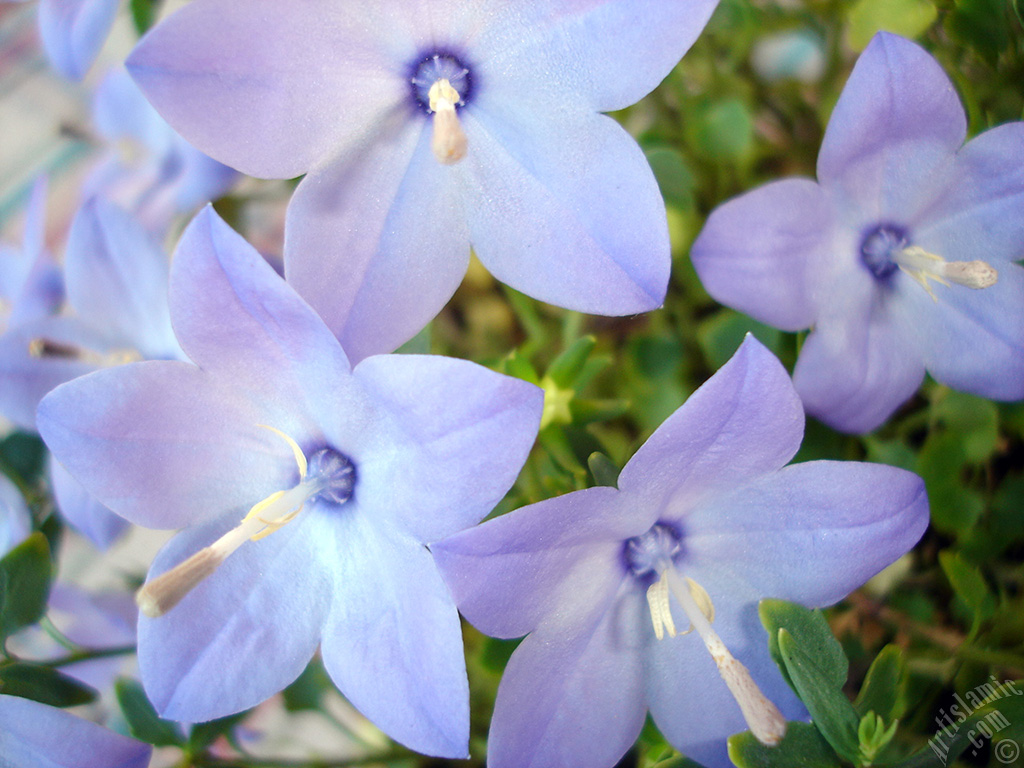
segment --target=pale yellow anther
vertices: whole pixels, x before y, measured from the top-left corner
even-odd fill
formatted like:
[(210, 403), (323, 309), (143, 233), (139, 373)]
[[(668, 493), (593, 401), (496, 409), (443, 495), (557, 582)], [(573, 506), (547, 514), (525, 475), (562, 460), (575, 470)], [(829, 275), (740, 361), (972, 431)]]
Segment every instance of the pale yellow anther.
[(993, 286), (998, 281), (998, 271), (986, 262), (978, 260), (968, 262), (960, 261), (947, 261), (943, 257), (929, 252), (918, 246), (909, 246), (896, 254), (895, 260), (901, 270), (922, 285), (933, 299), (938, 300), (929, 282), (931, 280), (950, 288), (950, 282), (973, 289), (982, 289)]
[(461, 102), (461, 96), (447, 79), (440, 79), (433, 84), (428, 93), (429, 107), (433, 115), (432, 149), (436, 159), (441, 163), (447, 165), (457, 163), (465, 156), (468, 144), (467, 139), (457, 115), (456, 108)]
[(43, 337), (29, 340), (28, 352), (31, 357), (41, 359), (50, 359), (71, 360), (99, 367), (112, 367), (142, 360), (142, 355), (135, 349), (115, 349), (105, 353), (101, 353), (87, 348)]

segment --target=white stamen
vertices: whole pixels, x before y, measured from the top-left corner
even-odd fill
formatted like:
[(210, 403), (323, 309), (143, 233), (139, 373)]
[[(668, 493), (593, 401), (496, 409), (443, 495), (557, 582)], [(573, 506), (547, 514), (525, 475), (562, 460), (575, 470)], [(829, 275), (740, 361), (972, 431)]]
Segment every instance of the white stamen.
[(136, 593), (135, 600), (143, 614), (154, 618), (164, 615), (178, 604), (182, 599), (215, 570), (247, 540), (256, 541), (278, 530), (296, 517), (308, 499), (323, 490), (324, 479), (306, 479), (307, 462), (304, 455), (293, 439), (275, 428), (259, 424), (285, 439), (291, 447), (300, 471), (300, 482), (290, 489), (276, 492), (253, 506), (239, 525), (227, 532), (211, 544), (160, 576), (147, 582)]
[(910, 246), (896, 253), (895, 259), (901, 270), (912, 277), (922, 285), (935, 300), (937, 299), (928, 281), (930, 279), (949, 287), (949, 281), (973, 289), (983, 289), (994, 285), (998, 279), (998, 272), (986, 262), (978, 260), (968, 262), (960, 261), (948, 261), (917, 246)]
[(765, 745), (774, 746), (780, 742), (786, 731), (786, 721), (778, 709), (760, 690), (745, 666), (734, 657), (714, 630), (706, 614), (692, 594), (693, 581), (687, 578), (685, 582), (670, 566), (663, 573), (672, 593), (683, 608), (711, 655), (724, 681), (736, 700), (747, 724), (754, 736)]
[(440, 79), (433, 84), (428, 92), (429, 106), (433, 114), (433, 126), (432, 149), (437, 160), (446, 165), (457, 163), (465, 156), (468, 142), (457, 115), (456, 106), (461, 103), (461, 96), (451, 85), (447, 79)]
[(663, 640), (666, 633), (671, 637), (675, 637), (677, 633), (670, 611), (668, 582), (664, 578), (660, 578), (648, 588), (646, 593), (657, 640)]

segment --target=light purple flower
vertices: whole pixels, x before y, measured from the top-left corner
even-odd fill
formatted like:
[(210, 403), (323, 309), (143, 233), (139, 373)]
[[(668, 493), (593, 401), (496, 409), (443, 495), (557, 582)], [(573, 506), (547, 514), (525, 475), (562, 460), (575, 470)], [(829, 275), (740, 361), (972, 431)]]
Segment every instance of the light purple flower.
[(151, 106), (125, 71), (120, 69), (109, 73), (97, 88), (93, 105), (93, 121), (98, 132), (111, 146), (91, 173), (84, 186), (83, 198), (101, 195), (129, 211), (149, 230), (156, 233), (164, 233), (178, 215), (193, 212), (204, 204), (217, 199), (227, 192), (238, 178), (237, 172), (213, 160), (193, 147), (172, 129)]
[(536, 2), (437, 0), (195, 0), (152, 30), (129, 57), (127, 68), (162, 115), (196, 147), (247, 174), (275, 179), (307, 174), (290, 204), (285, 240), (286, 277), (327, 322), (353, 360), (396, 348), (430, 321), (454, 292), (467, 268), (471, 247), (497, 278), (535, 298), (585, 312), (616, 315), (652, 310), (663, 302), (671, 265), (663, 201), (641, 149), (614, 120), (599, 113), (629, 106), (653, 89), (671, 70), (702, 29), (718, 0), (541, 0)]
[(5, 766), (38, 766), (42, 768), (76, 768), (87, 765), (91, 768), (147, 768), (151, 753), (150, 746), (110, 731), (59, 709), (26, 699), (7, 695), (0, 695), (0, 752)]
[[(689, 757), (713, 767), (728, 765), (725, 737), (748, 727), (767, 742), (778, 738), (783, 716), (796, 719), (805, 713), (770, 658), (757, 614), (757, 600), (772, 596), (818, 607), (834, 603), (909, 549), (928, 526), (928, 509), (922, 480), (909, 472), (881, 465), (824, 461), (784, 466), (798, 450), (805, 424), (800, 402), (782, 366), (761, 344), (749, 336), (735, 356), (653, 434), (623, 469), (616, 488), (594, 487), (528, 506), (437, 543), (432, 549), (466, 619), (486, 633), (503, 639), (528, 635), (512, 656), (499, 688), (489, 738), (488, 768), (600, 768), (614, 765), (638, 737), (648, 709), (667, 740)], [(692, 622), (698, 631), (689, 637), (670, 637)], [(704, 645), (723, 660), (721, 676)], [(730, 652), (750, 673), (728, 660)]]
[(540, 389), (467, 362), (437, 357), (397, 355), (367, 358), (353, 370), (336, 339), (322, 321), (249, 245), (206, 208), (185, 232), (171, 267), (171, 313), (178, 339), (193, 363), (154, 360), (100, 371), (55, 389), (39, 406), (39, 429), (54, 454), (96, 497), (135, 523), (158, 528), (185, 528), (158, 556), (139, 601), (155, 617), (140, 620), (139, 655), (143, 683), (155, 707), (166, 717), (195, 723), (255, 706), (296, 679), (320, 643), (327, 670), (348, 700), (397, 741), (432, 755), (465, 756), (468, 737), (468, 691), (457, 611), (425, 545), (479, 522), (510, 487), (536, 435), (542, 403)]
[(808, 412), (841, 431), (866, 432), (881, 424), (918, 389), (926, 370), (942, 384), (996, 400), (1024, 399), (1024, 271), (1016, 263), (1024, 254), (1024, 123), (1010, 123), (987, 131), (964, 145), (967, 124), (954, 88), (937, 63), (920, 46), (894, 35), (880, 32), (861, 55), (830, 119), (818, 160), (817, 180), (791, 179), (771, 183), (727, 203), (713, 212), (691, 251), (694, 264), (708, 292), (718, 300), (786, 331), (812, 328), (798, 359), (793, 379)]
[(0, 558), (26, 538), (32, 530), (32, 517), (24, 498), (18, 488), (7, 476), (0, 473)]
[(109, 34), (114, 21), (120, 0), (40, 0), (38, 11), (39, 30), (44, 49), (54, 68), (68, 79), (81, 80), (96, 58)]

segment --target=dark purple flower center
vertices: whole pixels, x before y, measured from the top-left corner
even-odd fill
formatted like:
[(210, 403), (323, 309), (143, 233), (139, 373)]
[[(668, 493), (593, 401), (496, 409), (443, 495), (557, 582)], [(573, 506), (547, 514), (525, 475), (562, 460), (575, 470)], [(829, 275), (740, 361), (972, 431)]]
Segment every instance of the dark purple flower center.
[(665, 566), (672, 563), (683, 551), (682, 536), (678, 530), (672, 526), (664, 523), (656, 523), (646, 533), (626, 540), (624, 544), (623, 556), (627, 566), (634, 576), (643, 579), (656, 575)]
[(409, 78), (412, 96), (418, 107), (428, 114), (431, 114), (429, 93), (432, 86), (440, 80), (447, 80), (459, 95), (460, 99), (459, 106), (463, 106), (471, 100), (474, 90), (471, 69), (459, 57), (448, 51), (437, 50), (429, 52), (415, 61), (410, 68)]
[(339, 505), (343, 504), (351, 498), (356, 478), (355, 468), (350, 459), (332, 448), (327, 447), (319, 450), (312, 454), (308, 461), (307, 479), (322, 484), (322, 488), (311, 498), (315, 500), (328, 502)]
[(886, 280), (898, 270), (896, 255), (909, 245), (909, 235), (905, 229), (896, 225), (884, 224), (876, 227), (868, 232), (864, 237), (861, 244), (860, 252), (863, 263), (874, 276), (881, 281)]

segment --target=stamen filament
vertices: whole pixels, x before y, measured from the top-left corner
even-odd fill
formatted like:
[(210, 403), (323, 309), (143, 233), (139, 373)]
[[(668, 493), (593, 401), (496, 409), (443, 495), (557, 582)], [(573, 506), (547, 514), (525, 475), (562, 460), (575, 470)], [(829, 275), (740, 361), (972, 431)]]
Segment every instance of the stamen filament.
[(779, 710), (760, 690), (745, 666), (734, 657), (714, 630), (709, 620), (692, 595), (690, 587), (673, 568), (669, 567), (663, 573), (672, 593), (686, 613), (693, 627), (704, 642), (716, 665), (722, 678), (738, 703), (747, 725), (758, 740), (769, 746), (777, 745), (786, 733), (786, 722)]
[(675, 637), (677, 633), (670, 611), (668, 582), (664, 578), (660, 578), (647, 589), (647, 598), (652, 618), (655, 635), (658, 640), (663, 640), (666, 633), (671, 637)]
[(432, 148), (434, 155), (439, 162), (446, 165), (454, 164), (461, 160), (466, 154), (468, 142), (457, 115), (455, 107), (461, 103), (461, 96), (451, 85), (447, 79), (440, 79), (431, 86), (428, 96), (430, 109), (433, 113), (433, 125)]
[(998, 272), (986, 262), (978, 260), (968, 262), (960, 261), (948, 261), (917, 246), (911, 246), (900, 250), (894, 257), (900, 269), (920, 283), (936, 301), (937, 299), (928, 281), (930, 279), (949, 287), (949, 281), (973, 289), (982, 289), (993, 286), (998, 281)]

